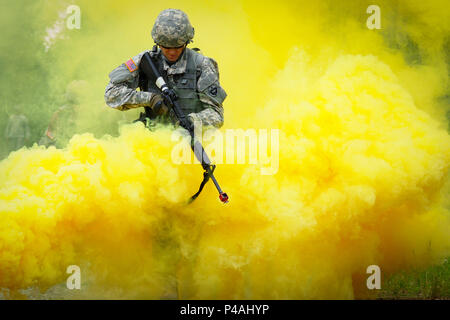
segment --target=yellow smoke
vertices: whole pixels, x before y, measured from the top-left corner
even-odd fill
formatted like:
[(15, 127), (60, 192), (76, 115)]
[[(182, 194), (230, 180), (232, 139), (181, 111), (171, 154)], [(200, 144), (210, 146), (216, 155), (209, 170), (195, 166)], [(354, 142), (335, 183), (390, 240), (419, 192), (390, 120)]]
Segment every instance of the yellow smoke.
[[(216, 171), (216, 176), (230, 197), (230, 203), (223, 207), (211, 182), (193, 204), (187, 207), (184, 202), (196, 189), (201, 179), (200, 165), (175, 165), (170, 158), (173, 148), (170, 127), (151, 132), (139, 125), (122, 125), (119, 137), (96, 137), (89, 133), (75, 136), (65, 149), (34, 147), (16, 152), (0, 163), (0, 286), (9, 293), (28, 288), (53, 291), (55, 297), (160, 299), (177, 284), (179, 298), (190, 299), (310, 299), (363, 297), (367, 266), (378, 264), (384, 275), (413, 266), (421, 267), (439, 262), (450, 254), (449, 188), (450, 138), (440, 97), (448, 93), (448, 75), (444, 48), (450, 32), (448, 4), (444, 1), (380, 1), (382, 30), (366, 29), (368, 1), (336, 2), (287, 1), (261, 5), (258, 1), (170, 2), (135, 1), (132, 11), (124, 1), (78, 1), (87, 22), (60, 51), (60, 59), (55, 62), (59, 74), (86, 79), (91, 85), (84, 95), (93, 98), (83, 104), (80, 128), (102, 125), (97, 119), (115, 121), (124, 115), (103, 105), (102, 98), (108, 72), (128, 58), (150, 47), (149, 31), (156, 15), (167, 6), (186, 10), (196, 30), (195, 46), (219, 62), (222, 84), (229, 96), (225, 102), (225, 125), (222, 130), (237, 128), (280, 129), (279, 169), (276, 175), (262, 176), (258, 165), (223, 164)], [(82, 289), (74, 293), (54, 286), (66, 282), (68, 265), (79, 265), (82, 272)], [(136, 110), (125, 113), (128, 120), (135, 119)]]

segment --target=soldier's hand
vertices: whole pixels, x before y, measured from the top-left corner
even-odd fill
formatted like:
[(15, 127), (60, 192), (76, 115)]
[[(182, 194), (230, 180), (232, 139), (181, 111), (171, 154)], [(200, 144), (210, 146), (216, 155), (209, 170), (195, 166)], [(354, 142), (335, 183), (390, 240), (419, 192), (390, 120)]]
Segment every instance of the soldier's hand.
[(46, 131), (46, 135), (50, 140), (54, 140), (55, 138), (52, 132), (48, 129)]
[(188, 132), (193, 132), (194, 130), (194, 121), (190, 114), (186, 116), (186, 121), (184, 125), (182, 125), (178, 119), (175, 124), (177, 126), (179, 126), (184, 129)]
[(169, 110), (169, 109), (164, 103), (162, 96), (158, 94), (153, 94), (151, 99), (150, 102), (150, 106), (157, 115), (166, 115)]
[(194, 130), (194, 119), (189, 115), (185, 117), (187, 121), (185, 129), (186, 129), (191, 132), (195, 131)]
[(158, 103), (153, 107), (154, 112), (158, 115), (164, 115), (168, 113), (169, 109), (164, 103), (161, 99), (160, 101), (156, 102)]

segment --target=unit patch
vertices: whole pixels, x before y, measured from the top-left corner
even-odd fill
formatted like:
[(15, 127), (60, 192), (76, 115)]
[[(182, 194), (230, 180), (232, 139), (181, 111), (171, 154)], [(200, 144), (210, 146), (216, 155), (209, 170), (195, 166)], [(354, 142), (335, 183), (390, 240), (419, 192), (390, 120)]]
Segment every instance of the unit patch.
[(217, 87), (215, 86), (211, 86), (213, 87), (210, 87), (209, 91), (212, 96), (216, 96), (217, 94)]

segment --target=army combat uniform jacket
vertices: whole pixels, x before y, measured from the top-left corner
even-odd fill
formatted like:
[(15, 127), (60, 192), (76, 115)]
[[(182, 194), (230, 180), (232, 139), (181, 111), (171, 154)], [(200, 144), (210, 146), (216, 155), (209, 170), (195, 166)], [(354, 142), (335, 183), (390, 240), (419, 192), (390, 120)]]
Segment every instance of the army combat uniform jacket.
[[(169, 65), (159, 48), (155, 51), (148, 51), (154, 57), (158, 67), (167, 77), (168, 84), (177, 94), (183, 112), (195, 121), (201, 120), (203, 125), (211, 125), (217, 127), (222, 127), (224, 119), (223, 102), (227, 95), (219, 83), (219, 74), (217, 64), (213, 59), (204, 56), (193, 50), (186, 48), (177, 62)], [(153, 94), (159, 94), (155, 84), (146, 80), (144, 75), (140, 70), (141, 59), (147, 51), (144, 51), (113, 70), (109, 75), (110, 81), (105, 90), (105, 101), (110, 107), (120, 110), (127, 110), (132, 108), (149, 106)], [(171, 111), (168, 116), (174, 124), (176, 118)], [(136, 91), (139, 87), (141, 91)], [(142, 91), (143, 87), (147, 90)]]

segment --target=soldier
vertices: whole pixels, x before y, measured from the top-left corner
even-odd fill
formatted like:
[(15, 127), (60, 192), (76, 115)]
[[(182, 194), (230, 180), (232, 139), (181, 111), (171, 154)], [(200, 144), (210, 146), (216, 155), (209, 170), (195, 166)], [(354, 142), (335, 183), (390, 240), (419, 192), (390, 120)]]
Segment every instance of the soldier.
[[(156, 46), (149, 52), (162, 74), (167, 75), (167, 82), (174, 90), (179, 98), (180, 104), (183, 112), (191, 122), (201, 121), (203, 125), (210, 125), (221, 128), (224, 120), (223, 102), (226, 97), (226, 93), (220, 85), (218, 67), (216, 62), (211, 58), (206, 57), (195, 50), (186, 47), (192, 40), (194, 36), (194, 29), (191, 25), (187, 16), (183, 11), (174, 9), (166, 9), (159, 14), (153, 27), (151, 34)], [(149, 117), (156, 118), (158, 122), (176, 124), (175, 114), (162, 103), (162, 99), (155, 84), (147, 79), (140, 69), (141, 59), (147, 50), (130, 59), (109, 73), (110, 81), (105, 90), (105, 101), (111, 107), (122, 111), (139, 107), (148, 107), (152, 110)], [(135, 90), (139, 87), (140, 91)]]
[(80, 106), (80, 96), (82, 91), (86, 88), (87, 84), (84, 80), (74, 80), (67, 86), (64, 98), (66, 103), (57, 109), (53, 114), (46, 130), (39, 142), (40, 145), (45, 145), (46, 147), (53, 146), (60, 147), (58, 148), (64, 147), (76, 132), (76, 122), (77, 116)]
[(5, 129), (5, 137), (7, 142), (8, 152), (16, 151), (26, 145), (30, 138), (30, 132), (29, 125), (27, 117), (19, 112), (13, 112), (9, 118), (7, 125)]
[[(156, 85), (146, 77), (141, 68), (141, 60), (145, 53), (149, 52), (161, 74), (165, 76), (168, 85), (174, 90), (178, 97), (182, 111), (192, 123), (201, 121), (202, 125), (208, 126), (221, 127), (224, 121), (224, 113), (222, 104), (227, 95), (219, 84), (219, 75), (217, 63), (211, 58), (206, 57), (195, 50), (187, 48), (194, 36), (194, 29), (191, 25), (186, 14), (180, 10), (172, 9), (163, 10), (158, 16), (151, 33), (153, 39), (156, 44), (151, 51), (145, 51), (135, 56), (112, 71), (109, 75), (110, 81), (105, 90), (105, 102), (111, 107), (122, 111), (140, 107), (146, 107), (146, 113), (151, 112), (147, 116), (160, 123), (169, 123), (176, 124), (177, 120), (175, 114), (162, 102), (162, 98)], [(177, 272), (181, 254), (178, 240), (173, 236), (171, 215), (167, 215), (166, 220), (161, 221), (162, 229), (155, 236), (155, 246), (153, 250), (154, 258), (162, 265), (158, 273), (163, 278), (166, 285), (161, 299), (179, 298)], [(135, 90), (139, 87), (140, 91)]]

